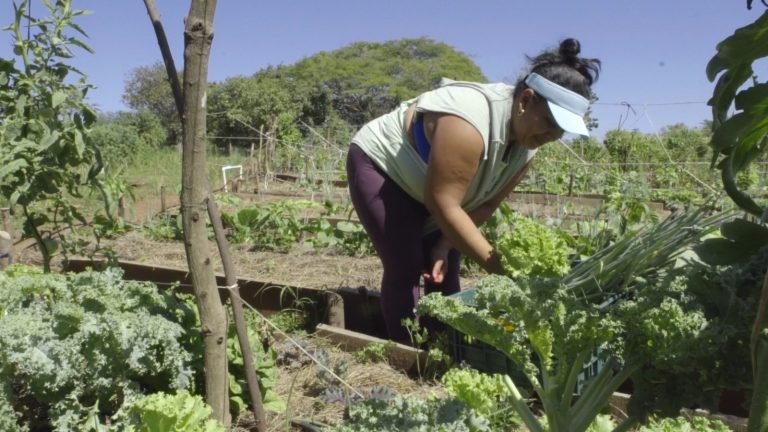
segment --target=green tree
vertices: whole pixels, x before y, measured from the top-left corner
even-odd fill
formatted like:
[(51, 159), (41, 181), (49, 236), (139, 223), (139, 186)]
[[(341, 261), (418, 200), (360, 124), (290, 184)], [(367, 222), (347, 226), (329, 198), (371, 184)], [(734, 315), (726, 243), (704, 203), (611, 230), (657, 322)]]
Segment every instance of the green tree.
[(130, 165), (133, 161), (142, 144), (142, 140), (136, 129), (128, 125), (117, 123), (98, 123), (92, 129), (90, 136), (91, 141), (100, 149), (105, 170), (110, 174), (117, 174)]
[[(258, 141), (260, 132), (281, 139), (295, 132), (295, 130), (286, 129), (286, 124), (293, 124), (299, 117), (305, 102), (305, 95), (295, 89), (295, 86), (276, 69), (269, 68), (250, 77), (238, 76), (230, 78), (221, 83), (212, 85), (209, 94), (209, 116), (213, 135), (232, 138), (216, 144), (242, 144), (240, 137), (253, 137)], [(279, 131), (282, 136), (276, 136)]]
[(637, 168), (633, 165), (639, 162), (657, 162), (662, 160), (663, 151), (658, 143), (652, 138), (636, 130), (631, 131), (616, 129), (606, 133), (604, 140), (604, 144), (611, 158), (612, 162), (620, 164), (622, 169), (626, 171)]
[[(136, 112), (119, 112), (105, 120), (111, 122), (134, 128), (141, 139), (143, 144), (150, 148), (158, 148), (164, 144), (166, 140), (166, 132), (160, 120), (154, 113), (145, 110)], [(104, 120), (103, 115), (99, 120)]]
[(673, 161), (703, 161), (709, 152), (709, 142), (711, 138), (711, 133), (704, 125), (700, 128), (691, 128), (684, 124), (680, 123), (665, 127), (660, 134), (663, 142)]
[(170, 145), (177, 145), (181, 131), (180, 122), (165, 67), (161, 61), (149, 66), (141, 66), (132, 70), (125, 82), (123, 101), (129, 107), (139, 112), (147, 111), (153, 113), (160, 121), (167, 133), (166, 142)]
[(436, 87), (442, 77), (454, 79), (486, 82), (487, 78), (468, 56), (443, 43), (427, 38), (393, 40), (381, 43), (358, 42), (330, 52), (322, 52), (304, 59), (289, 67), (287, 73), (301, 81), (313, 83), (331, 99), (334, 108), (342, 118), (353, 124), (358, 125), (390, 110), (400, 101), (413, 97), (422, 92)]
[[(88, 133), (96, 118), (94, 111), (83, 101), (90, 87), (83, 74), (77, 79), (70, 78), (70, 73), (80, 74), (77, 70), (66, 64), (66, 60), (73, 57), (75, 47), (91, 52), (90, 48), (70, 33), (86, 36), (84, 32), (73, 20), (86, 12), (72, 9), (72, 0), (43, 1), (50, 16), (45, 18), (34, 18), (29, 15), (28, 1), (24, 0), (17, 4), (14, 0), (15, 20), (6, 30), (12, 34), (15, 59), (0, 59), (0, 194), (12, 207), (19, 206), (23, 211), (25, 233), (34, 237), (43, 256), (45, 270), (50, 271), (50, 261), (57, 248), (50, 232), (43, 232), (41, 227), (63, 223), (72, 226), (74, 221), (85, 221), (71, 201), (71, 197), (80, 195), (81, 187), (87, 184), (94, 185), (100, 169), (98, 148), (88, 137)], [(27, 27), (30, 33), (30, 38), (24, 36)]]

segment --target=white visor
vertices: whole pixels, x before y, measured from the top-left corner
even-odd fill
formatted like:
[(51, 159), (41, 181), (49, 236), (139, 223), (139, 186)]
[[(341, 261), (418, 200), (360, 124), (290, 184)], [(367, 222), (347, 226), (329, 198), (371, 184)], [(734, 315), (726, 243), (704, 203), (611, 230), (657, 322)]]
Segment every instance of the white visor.
[(577, 93), (563, 87), (535, 73), (530, 73), (525, 80), (525, 84), (547, 100), (549, 108), (555, 121), (565, 131), (571, 133), (585, 136), (589, 136), (589, 132), (584, 119), (589, 107), (589, 101), (585, 98)]

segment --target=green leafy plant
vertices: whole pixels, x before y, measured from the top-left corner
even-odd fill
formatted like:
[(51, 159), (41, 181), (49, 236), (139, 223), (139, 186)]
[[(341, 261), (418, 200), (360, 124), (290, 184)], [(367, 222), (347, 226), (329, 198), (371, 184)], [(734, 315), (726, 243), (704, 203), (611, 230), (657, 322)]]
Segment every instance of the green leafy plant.
[(476, 370), (468, 368), (452, 368), (443, 375), (441, 382), (449, 395), (461, 401), (479, 414), (489, 419), (492, 430), (516, 430), (522, 426), (522, 421), (511, 408), (509, 402), (511, 394), (504, 382), (503, 376), (497, 374), (491, 375), (482, 373)]
[(19, 414), (18, 422), (34, 430), (38, 427), (53, 427), (59, 430), (79, 430), (79, 426), (94, 415), (103, 420), (113, 416), (119, 418), (125, 403), (147, 392), (189, 389), (194, 384), (193, 356), (187, 348), (188, 335), (195, 332), (185, 326), (191, 310), (168, 295), (160, 294), (154, 285), (141, 282), (124, 282), (120, 270), (110, 269), (104, 272), (88, 272), (67, 276), (50, 274), (38, 275), (15, 268), (10, 272), (0, 273), (0, 384), (6, 389), (5, 398)]
[(361, 224), (348, 221), (339, 221), (334, 225), (324, 218), (318, 218), (311, 221), (305, 228), (306, 231), (312, 234), (311, 242), (315, 248), (334, 248), (339, 250), (346, 255), (353, 256), (360, 256), (369, 255), (374, 252), (374, 248), (367, 233)]
[[(738, 174), (748, 169), (750, 163), (768, 151), (768, 103), (768, 83), (757, 81), (752, 66), (755, 61), (768, 56), (768, 50), (761, 47), (768, 46), (768, 12), (765, 12), (753, 23), (736, 30), (733, 35), (720, 42), (717, 46), (717, 54), (707, 63), (706, 72), (709, 81), (717, 81), (712, 97), (707, 104), (712, 105), (714, 134), (710, 144), (713, 151), (712, 164), (721, 169), (723, 185), (726, 192), (739, 207), (759, 217), (764, 217), (765, 209), (739, 187), (737, 182)], [(731, 116), (727, 114), (733, 104), (737, 112)], [(739, 90), (752, 79), (752, 86)]]
[(349, 418), (344, 422), (329, 429), (335, 432), (492, 432), (490, 424), (487, 419), (477, 413), (457, 399), (447, 399), (429, 398), (425, 400), (414, 396), (402, 396), (386, 401), (374, 399), (365, 400), (349, 407)]
[[(284, 412), (287, 404), (277, 394), (275, 390), (277, 383), (277, 352), (271, 348), (265, 349), (252, 323), (248, 328), (248, 336), (251, 346), (254, 365), (259, 384), (264, 409), (276, 412)], [(230, 408), (234, 415), (246, 411), (251, 401), (249, 393), (245, 391), (247, 387), (245, 377), (245, 364), (234, 327), (231, 327), (227, 345), (227, 350), (229, 361), (229, 368)], [(258, 320), (251, 315), (249, 321), (253, 322)]]
[[(700, 209), (668, 220), (638, 233), (628, 235), (583, 262), (562, 278), (512, 279), (501, 276), (490, 276), (478, 284), (474, 304), (438, 295), (427, 295), (418, 304), (418, 313), (432, 315), (463, 333), (495, 347), (512, 360), (524, 374), (529, 385), (541, 400), (549, 431), (586, 431), (615, 390), (627, 379), (647, 364), (670, 365), (688, 344), (698, 343), (697, 338), (706, 327), (707, 321), (700, 311), (688, 309), (673, 297), (658, 295), (667, 286), (673, 291), (677, 285), (657, 282), (662, 269), (672, 264), (675, 257), (723, 221), (724, 215), (706, 216), (707, 209)], [(512, 394), (511, 404), (531, 431), (544, 431), (542, 423), (527, 406), (516, 383), (508, 376), (504, 379)], [(604, 367), (588, 381), (577, 402), (572, 403), (579, 373), (599, 347)], [(639, 418), (631, 417), (616, 429), (624, 430)], [(632, 300), (615, 301), (615, 297), (632, 293)], [(643, 290), (647, 286), (654, 286), (652, 291)]]
[(315, 205), (312, 201), (300, 200), (271, 203), (240, 210), (235, 215), (222, 214), (222, 221), (228, 230), (228, 238), (235, 243), (251, 242), (255, 249), (265, 249), (285, 252), (300, 239), (303, 229), (303, 224), (298, 215), (298, 211)]
[(130, 414), (131, 422), (125, 430), (133, 432), (224, 432), (225, 428), (215, 420), (210, 418), (212, 410), (200, 396), (193, 395), (185, 391), (181, 391), (175, 394), (157, 393), (139, 399), (130, 406)]
[(561, 276), (568, 272), (570, 265), (568, 258), (570, 251), (566, 241), (567, 237), (556, 228), (549, 227), (530, 218), (516, 214), (507, 204), (502, 204), (494, 216), (495, 220), (490, 223), (489, 228), (495, 229), (491, 236), (493, 243), (501, 255), (501, 261), (510, 277), (528, 276), (532, 277), (539, 276), (546, 277)]
[(719, 420), (711, 420), (701, 416), (693, 416), (690, 418), (680, 416), (672, 418), (654, 418), (647, 424), (639, 428), (636, 432), (727, 432), (731, 430), (729, 427)]
[[(13, 2), (15, 17), (13, 23), (4, 29), (13, 35), (13, 51), (21, 63), (17, 68), (15, 59), (0, 59), (0, 104), (3, 108), (0, 126), (0, 195), (13, 208), (20, 205), (23, 215), (25, 233), (35, 238), (42, 255), (46, 271), (50, 271), (50, 262), (56, 251), (51, 232), (40, 231), (46, 226), (62, 224), (70, 229), (75, 222), (86, 221), (72, 202), (70, 197), (81, 197), (81, 187), (93, 184), (101, 168), (98, 148), (88, 137), (89, 130), (97, 116), (84, 100), (90, 86), (86, 81), (86, 77), (65, 62), (73, 57), (75, 47), (91, 53), (90, 48), (78, 38), (86, 34), (74, 20), (86, 12), (73, 9), (71, 0), (43, 1), (50, 16), (46, 18), (30, 17), (27, 0), (17, 3)], [(24, 29), (27, 25), (31, 33), (30, 39), (24, 36)], [(81, 75), (77, 81), (69, 76), (73, 73)]]
[(391, 342), (387, 343), (372, 343), (365, 346), (361, 349), (355, 352), (354, 356), (357, 361), (361, 363), (374, 363), (385, 362), (387, 361), (387, 357), (386, 353), (388, 349), (392, 344)]
[[(751, 163), (768, 152), (768, 89), (768, 82), (759, 82), (752, 66), (757, 61), (764, 60), (768, 53), (768, 10), (753, 23), (740, 28), (717, 45), (717, 52), (706, 66), (706, 74), (710, 81), (718, 80), (709, 103), (713, 111), (712, 164), (720, 169), (724, 189), (730, 198), (741, 208), (765, 222), (768, 218), (768, 208), (742, 189), (745, 184), (739, 185), (739, 173), (747, 171)], [(768, 276), (764, 282), (750, 345), (755, 388), (750, 409), (749, 431), (768, 431), (768, 370), (765, 366), (768, 361)], [(733, 116), (728, 115), (732, 104), (737, 112)]]
[(144, 225), (142, 229), (144, 233), (149, 239), (157, 241), (175, 241), (183, 239), (183, 226), (181, 217), (178, 215), (172, 215), (165, 213), (159, 215), (154, 219), (145, 225)]

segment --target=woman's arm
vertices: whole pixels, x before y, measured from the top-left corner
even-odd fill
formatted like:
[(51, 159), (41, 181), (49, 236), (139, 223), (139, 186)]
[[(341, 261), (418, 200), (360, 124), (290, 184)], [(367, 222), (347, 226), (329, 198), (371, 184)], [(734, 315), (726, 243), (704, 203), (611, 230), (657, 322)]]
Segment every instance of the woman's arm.
[(424, 199), (426, 206), (440, 227), (444, 236), (453, 247), (480, 264), (488, 273), (504, 273), (499, 257), (482, 234), (471, 217), (461, 206), (469, 186), (477, 171), (483, 153), (484, 143), (479, 131), (465, 120), (453, 115), (426, 112), (424, 120), (427, 138), (430, 142), (431, 148), (427, 171)]
[(522, 180), (525, 176), (532, 162), (530, 161), (517, 173), (516, 173), (506, 186), (495, 196), (486, 202), (469, 212), (469, 216), (479, 228), (495, 211), (506, 198), (512, 193), (515, 188)]

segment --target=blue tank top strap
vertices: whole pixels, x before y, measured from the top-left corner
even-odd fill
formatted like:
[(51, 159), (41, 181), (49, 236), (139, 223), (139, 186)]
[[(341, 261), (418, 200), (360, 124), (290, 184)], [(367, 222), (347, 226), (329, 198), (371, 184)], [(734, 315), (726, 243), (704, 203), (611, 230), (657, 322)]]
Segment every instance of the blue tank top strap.
[(423, 123), (423, 115), (420, 113), (416, 113), (414, 117), (414, 121), (412, 125), (412, 130), (417, 152), (424, 162), (428, 162), (428, 160), (431, 148), (426, 136)]

